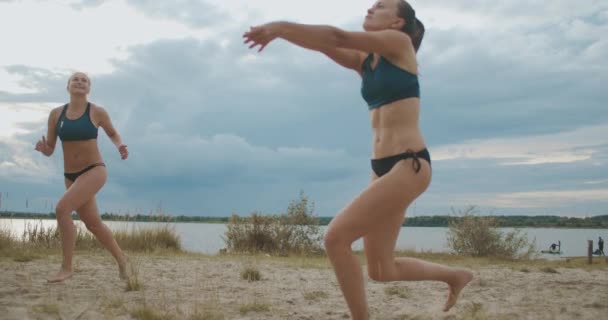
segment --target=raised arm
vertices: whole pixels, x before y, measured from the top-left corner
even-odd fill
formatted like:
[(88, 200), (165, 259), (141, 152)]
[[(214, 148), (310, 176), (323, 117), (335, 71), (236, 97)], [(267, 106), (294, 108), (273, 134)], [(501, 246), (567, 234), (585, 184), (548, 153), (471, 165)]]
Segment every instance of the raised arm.
[(332, 54), (336, 57), (338, 63), (351, 69), (355, 63), (354, 55), (348, 51), (357, 52), (359, 60), (355, 70), (359, 71), (361, 60), (367, 53), (374, 52), (387, 57), (396, 59), (402, 55), (408, 47), (412, 49), (412, 44), (407, 34), (396, 30), (387, 30), (364, 32), (350, 32), (332, 26), (320, 25), (309, 25), (286, 22), (274, 22), (254, 27), (243, 35), (246, 44), (250, 44), (250, 49), (260, 45), (259, 51), (263, 50), (269, 42), (277, 38), (281, 38), (300, 46), (325, 53), (333, 59)]
[(122, 141), (121, 137), (117, 131), (114, 127), (112, 123), (109, 115), (105, 109), (101, 107), (96, 107), (96, 112), (99, 116), (99, 126), (104, 129), (105, 132), (112, 142), (117, 148), (121, 156), (121, 159), (124, 160), (128, 158), (128, 152), (127, 147)]
[(62, 108), (55, 108), (50, 112), (49, 117), (47, 123), (47, 133), (46, 137), (44, 136), (36, 143), (35, 150), (41, 152), (44, 156), (50, 157), (54, 152), (56, 144), (57, 138), (56, 127), (58, 118)]

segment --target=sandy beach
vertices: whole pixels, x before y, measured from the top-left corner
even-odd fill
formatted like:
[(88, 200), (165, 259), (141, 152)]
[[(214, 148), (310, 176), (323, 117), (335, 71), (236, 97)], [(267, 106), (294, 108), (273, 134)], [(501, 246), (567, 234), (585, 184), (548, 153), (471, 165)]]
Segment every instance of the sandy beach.
[[(63, 283), (49, 285), (45, 279), (51, 273), (57, 270), (60, 262), (59, 255), (43, 256), (29, 262), (17, 262), (7, 257), (0, 258), (0, 319), (348, 319), (347, 307), (341, 295), (332, 270), (324, 258), (282, 258), (235, 256), (208, 256), (185, 254), (130, 255), (141, 289), (127, 292), (125, 283), (119, 279), (117, 269), (110, 256), (102, 252), (86, 253), (78, 253), (75, 259), (75, 275)], [(445, 284), (429, 282), (380, 283), (367, 279), (367, 291), (372, 319), (605, 319), (608, 315), (608, 264), (602, 259), (600, 265), (589, 268), (579, 267), (548, 267), (543, 264), (498, 264), (468, 262), (461, 266), (474, 270), (475, 278), (463, 293), (458, 304), (448, 314), (441, 311), (447, 291)], [(247, 267), (259, 271), (262, 280), (249, 282), (240, 275)]]

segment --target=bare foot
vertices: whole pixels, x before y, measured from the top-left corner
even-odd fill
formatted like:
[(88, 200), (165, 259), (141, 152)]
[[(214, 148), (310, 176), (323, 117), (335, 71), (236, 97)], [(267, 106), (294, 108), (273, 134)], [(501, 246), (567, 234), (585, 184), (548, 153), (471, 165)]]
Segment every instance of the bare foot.
[(449, 284), (449, 294), (443, 310), (445, 312), (449, 311), (456, 303), (458, 299), (459, 295), (462, 290), (473, 278), (473, 273), (467, 270), (458, 270), (454, 280)]
[(128, 280), (128, 260), (126, 256), (124, 256), (123, 260), (119, 262), (118, 263), (119, 271), (119, 275), (120, 279), (124, 280)]
[(71, 270), (66, 270), (63, 268), (61, 268), (59, 272), (55, 275), (48, 278), (47, 279), (48, 282), (51, 283), (56, 283), (61, 282), (71, 277), (73, 273), (72, 272)]

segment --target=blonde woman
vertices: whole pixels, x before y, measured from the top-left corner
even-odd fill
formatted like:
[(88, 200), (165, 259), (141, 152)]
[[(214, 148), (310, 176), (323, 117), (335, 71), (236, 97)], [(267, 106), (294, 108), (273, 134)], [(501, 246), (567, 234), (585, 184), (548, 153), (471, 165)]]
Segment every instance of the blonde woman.
[(127, 275), (126, 270), (127, 260), (125, 255), (114, 239), (110, 230), (101, 220), (95, 196), (107, 181), (107, 172), (97, 144), (98, 128), (102, 128), (114, 144), (123, 160), (127, 159), (128, 155), (127, 147), (114, 127), (106, 110), (88, 101), (86, 96), (90, 93), (91, 81), (87, 75), (78, 71), (68, 79), (67, 90), (70, 96), (70, 102), (51, 111), (48, 120), (48, 128), (47, 135), (42, 137), (37, 143), (35, 149), (49, 158), (54, 152), (58, 136), (62, 142), (65, 184), (66, 191), (57, 203), (55, 211), (57, 222), (61, 237), (63, 261), (59, 271), (48, 278), (48, 282), (61, 282), (73, 275), (72, 260), (75, 245), (76, 231), (71, 214), (75, 210), (88, 229), (113, 256), (118, 264), (120, 277), (124, 279)]

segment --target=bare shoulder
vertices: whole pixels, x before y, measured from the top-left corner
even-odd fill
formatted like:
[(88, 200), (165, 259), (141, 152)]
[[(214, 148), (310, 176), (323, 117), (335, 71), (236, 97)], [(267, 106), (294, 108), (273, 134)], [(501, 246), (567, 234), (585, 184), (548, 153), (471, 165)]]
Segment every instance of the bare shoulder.
[(91, 103), (91, 111), (90, 111), (92, 115), (102, 117), (108, 116), (108, 114), (105, 108), (101, 106), (94, 103)]
[(56, 120), (58, 119), (62, 112), (64, 108), (64, 106), (60, 106), (52, 109), (49, 114), (49, 119), (57, 121)]

